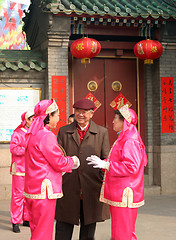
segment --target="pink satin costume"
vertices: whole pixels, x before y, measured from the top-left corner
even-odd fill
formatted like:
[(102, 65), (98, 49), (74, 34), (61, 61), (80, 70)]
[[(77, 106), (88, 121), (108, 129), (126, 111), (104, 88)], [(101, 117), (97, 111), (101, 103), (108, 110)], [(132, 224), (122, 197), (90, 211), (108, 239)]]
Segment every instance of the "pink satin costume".
[(34, 111), (36, 116), (33, 118), (33, 122), (26, 136), (27, 143), (26, 152), (26, 166), (25, 185), (24, 194), (26, 198), (27, 207), (29, 212), (29, 220), (31, 232), (31, 240), (52, 240), (54, 220), (56, 200), (57, 198), (61, 198), (63, 196), (62, 189), (62, 172), (71, 172), (75, 161), (70, 157), (64, 157), (64, 156), (58, 145), (56, 137), (47, 127), (44, 127), (44, 123), (43, 121), (47, 115), (46, 112), (47, 108), (54, 102), (51, 100), (43, 100), (36, 105)]
[(107, 161), (110, 163), (109, 168), (110, 169), (105, 171), (104, 179), (101, 191), (100, 201), (104, 202), (110, 205), (111, 219), (111, 224), (112, 240), (133, 240), (137, 239), (135, 232), (135, 224), (137, 216), (138, 207), (144, 205), (144, 167), (148, 162), (146, 154), (144, 145), (136, 127), (137, 119), (137, 115), (133, 110), (129, 109), (132, 119), (131, 124), (124, 118), (123, 129), (118, 138), (113, 145), (108, 156)]
[(10, 145), (10, 151), (12, 155), (12, 160), (10, 169), (10, 173), (12, 176), (12, 188), (11, 203), (11, 207), (10, 211), (11, 215), (11, 223), (16, 224), (20, 224), (24, 221), (27, 221), (27, 213), (25, 201), (25, 197), (23, 196), (24, 186), (25, 166), (25, 135), (27, 131), (27, 128), (25, 127), (26, 121), (25, 116), (26, 112), (21, 115), (22, 123), (15, 129), (12, 135)]

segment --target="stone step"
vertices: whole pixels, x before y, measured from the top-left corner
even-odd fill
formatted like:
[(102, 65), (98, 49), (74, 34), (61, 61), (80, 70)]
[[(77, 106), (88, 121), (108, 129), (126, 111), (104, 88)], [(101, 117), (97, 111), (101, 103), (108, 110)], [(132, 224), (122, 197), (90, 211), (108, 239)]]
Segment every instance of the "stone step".
[(149, 184), (147, 187), (147, 184), (144, 188), (144, 195), (147, 196), (157, 196), (161, 195), (161, 187), (159, 186), (153, 185), (149, 186)]

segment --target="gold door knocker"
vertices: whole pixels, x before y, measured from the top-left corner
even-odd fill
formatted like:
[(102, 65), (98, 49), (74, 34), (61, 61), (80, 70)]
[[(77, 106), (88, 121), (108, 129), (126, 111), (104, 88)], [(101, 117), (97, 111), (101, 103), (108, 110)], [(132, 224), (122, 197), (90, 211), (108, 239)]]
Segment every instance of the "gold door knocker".
[(112, 89), (117, 92), (117, 91), (121, 91), (122, 87), (122, 84), (118, 81), (114, 81), (112, 84)]
[(98, 87), (97, 83), (94, 81), (89, 81), (87, 85), (88, 90), (91, 91), (96, 91)]

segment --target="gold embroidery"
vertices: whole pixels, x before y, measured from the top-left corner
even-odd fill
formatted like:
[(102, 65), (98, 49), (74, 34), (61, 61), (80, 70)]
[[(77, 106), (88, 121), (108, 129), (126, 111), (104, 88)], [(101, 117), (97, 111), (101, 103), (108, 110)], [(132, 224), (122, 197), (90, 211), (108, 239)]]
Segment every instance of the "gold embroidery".
[(26, 133), (27, 133), (27, 129), (23, 128), (20, 129), (25, 132)]
[(10, 175), (23, 176), (25, 176), (25, 173), (17, 172), (16, 173), (10, 172)]
[(131, 123), (132, 119), (132, 117), (129, 111), (129, 107), (127, 103), (126, 105), (122, 106), (119, 110), (123, 117), (130, 123)]
[(59, 148), (65, 157), (67, 157), (66, 153), (64, 149), (61, 145), (58, 144)]
[(15, 161), (12, 165), (12, 171), (9, 173), (12, 175), (21, 176), (25, 176), (25, 173), (20, 172), (16, 172), (16, 165), (17, 165)]
[(45, 113), (48, 114), (57, 110), (58, 108), (57, 104), (53, 98), (53, 101), (51, 105), (49, 106), (47, 107), (49, 108), (47, 108)]
[(100, 199), (100, 201), (112, 206), (119, 207), (120, 207), (137, 208), (143, 206), (144, 204), (144, 200), (140, 202), (136, 203), (133, 203), (133, 190), (129, 187), (125, 188), (123, 192), (122, 202), (117, 202), (109, 200), (105, 198), (104, 197), (104, 182), (101, 190)]
[(108, 162), (106, 162), (105, 169), (107, 169), (109, 172), (109, 169), (110, 163)]
[(61, 190), (61, 193), (55, 193), (54, 195), (53, 191), (52, 184), (50, 180), (48, 179), (44, 179), (41, 186), (41, 194), (33, 194), (25, 193), (24, 191), (23, 195), (27, 198), (34, 199), (44, 199), (46, 198), (46, 194), (48, 195), (48, 199), (52, 199), (61, 198), (63, 196), (63, 192)]
[(12, 165), (12, 174), (15, 174), (16, 172), (16, 163), (15, 161)]

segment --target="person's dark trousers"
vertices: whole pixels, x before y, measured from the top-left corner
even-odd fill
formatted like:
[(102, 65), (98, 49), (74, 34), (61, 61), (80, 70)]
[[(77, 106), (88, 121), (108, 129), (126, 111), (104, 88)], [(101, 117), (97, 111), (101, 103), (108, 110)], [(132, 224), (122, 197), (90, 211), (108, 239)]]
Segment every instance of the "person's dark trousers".
[[(96, 223), (91, 224), (87, 225), (84, 225), (83, 211), (82, 202), (81, 200), (80, 215), (80, 229), (79, 240), (94, 240), (95, 231), (96, 227)], [(56, 221), (56, 227), (55, 232), (56, 230), (55, 236), (55, 240), (71, 240), (72, 238), (72, 236), (74, 225), (67, 223)]]
[(71, 240), (72, 238), (73, 229), (74, 225), (67, 223), (56, 221), (55, 236), (55, 240)]
[(94, 240), (95, 231), (96, 227), (96, 223), (93, 223), (88, 225), (84, 225), (84, 221), (83, 208), (83, 202), (81, 199), (80, 206), (80, 229), (79, 240)]

